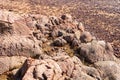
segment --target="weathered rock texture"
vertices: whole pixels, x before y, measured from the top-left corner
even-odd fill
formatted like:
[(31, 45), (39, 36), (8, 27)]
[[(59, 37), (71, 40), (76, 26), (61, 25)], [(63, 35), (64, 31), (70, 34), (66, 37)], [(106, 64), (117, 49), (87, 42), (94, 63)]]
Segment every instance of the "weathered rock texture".
[(28, 26), (27, 25), (25, 19), (25, 17), (23, 17), (17, 14), (11, 12), (5, 11), (0, 11), (2, 14), (0, 16), (1, 17), (0, 20), (1, 18), (0, 23), (0, 55), (3, 56), (11, 56), (18, 55), (16, 56), (20, 55), (29, 56), (33, 56), (33, 54), (37, 54), (41, 53), (41, 51), (39, 47), (39, 43), (38, 45), (37, 41), (35, 41), (34, 37), (31, 36), (32, 32)]
[(0, 55), (0, 74), (2, 74), (10, 70), (16, 69), (20, 67), (24, 62), (27, 58), (25, 57), (20, 56), (6, 57), (7, 56), (1, 57)]
[[(111, 78), (114, 80), (119, 80), (119, 76), (120, 72), (119, 73), (120, 65), (119, 67), (120, 62), (114, 55), (113, 49), (110, 43), (104, 41), (100, 41), (98, 40), (87, 31), (85, 31), (83, 24), (73, 19), (71, 15), (67, 14), (63, 14), (63, 15), (59, 17), (53, 16), (46, 16), (38, 14), (26, 14), (22, 15), (7, 11), (1, 11), (0, 18), (0, 65), (2, 65), (2, 67), (0, 67), (0, 74), (7, 74), (12, 69), (13, 74), (15, 74), (14, 78), (16, 79), (14, 80), (105, 80), (103, 79), (111, 80)], [(18, 67), (20, 67), (20, 65), (25, 61), (24, 65), (18, 71), (13, 68)], [(24, 58), (19, 58), (14, 56), (22, 56), (20, 57), (26, 56), (26, 57)], [(27, 58), (26, 62), (25, 60), (26, 58), (27, 56)]]
[[(96, 69), (92, 67), (88, 67), (83, 65), (80, 60), (76, 57), (75, 56), (71, 58), (71, 57), (63, 55), (61, 57), (60, 55), (58, 56), (52, 57), (52, 59), (34, 60), (36, 59), (27, 59), (24, 64), (22, 68), (21, 68), (16, 76), (17, 80), (19, 77), (19, 79), (26, 80), (39, 80), (37, 79), (44, 80), (82, 80), (80, 79), (85, 80), (94, 80), (98, 79), (101, 80), (100, 77), (100, 76)], [(91, 76), (92, 75), (94, 76)]]

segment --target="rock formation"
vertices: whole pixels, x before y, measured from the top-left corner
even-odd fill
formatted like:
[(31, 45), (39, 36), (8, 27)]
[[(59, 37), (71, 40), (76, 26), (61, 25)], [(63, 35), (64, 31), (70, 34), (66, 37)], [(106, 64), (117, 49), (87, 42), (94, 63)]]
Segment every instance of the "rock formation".
[(0, 11), (3, 14), (0, 14), (0, 68), (0, 74), (4, 75), (8, 75), (12, 74), (13, 76), (12, 78), (16, 80), (112, 80), (118, 80), (120, 79), (119, 75), (120, 73), (119, 68), (120, 70), (120, 61), (114, 55), (113, 49), (110, 43), (103, 41), (97, 40), (90, 32), (86, 31), (85, 30), (83, 24), (73, 19), (71, 15), (67, 14), (63, 14), (63, 15), (59, 17), (53, 16), (48, 16), (37, 14), (39, 15), (33, 14), (26, 14), (22, 15), (7, 11)]

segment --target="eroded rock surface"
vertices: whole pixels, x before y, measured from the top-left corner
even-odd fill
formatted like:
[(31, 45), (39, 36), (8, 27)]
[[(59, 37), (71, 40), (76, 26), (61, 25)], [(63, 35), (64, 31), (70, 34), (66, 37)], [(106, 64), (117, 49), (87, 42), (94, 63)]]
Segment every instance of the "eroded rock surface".
[(5, 56), (4, 57), (0, 56), (0, 74), (2, 74), (10, 70), (12, 70), (20, 67), (24, 62), (27, 58), (26, 57), (18, 56), (9, 57)]
[(100, 61), (95, 63), (95, 68), (97, 68), (98, 69), (100, 73), (102, 78), (106, 80), (119, 80), (120, 78), (119, 74), (120, 76), (120, 69), (119, 71), (120, 67), (120, 63), (117, 63), (113, 61)]
[[(103, 79), (109, 80), (113, 79), (114, 80), (119, 80), (119, 74), (120, 65), (119, 67), (120, 61), (114, 55), (113, 49), (110, 43), (103, 41), (98, 40), (89, 32), (87, 30), (86, 32), (82, 23), (75, 20), (74, 20), (70, 14), (64, 14), (58, 17), (54, 16), (46, 16), (38, 14), (26, 14), (22, 15), (7, 11), (3, 12), (1, 12), (5, 14), (0, 14), (0, 65), (2, 65), (2, 67), (0, 67), (0, 74), (9, 74), (8, 72), (12, 70), (15, 80), (105, 80)], [(19, 68), (23, 63), (23, 65), (20, 69), (15, 67), (19, 66)], [(20, 57), (15, 57), (15, 56), (19, 56)], [(24, 56), (25, 58), (22, 57)], [(27, 59), (26, 61), (24, 60)]]
[(80, 57), (84, 58), (85, 60), (91, 63), (93, 63), (99, 61), (106, 61), (113, 60), (111, 61), (115, 60), (115, 57), (113, 53), (113, 50), (111, 50), (111, 45), (107, 45), (110, 44), (103, 41), (99, 41), (93, 40), (91, 43), (81, 44), (80, 48), (78, 50), (79, 55), (80, 53)]
[[(1, 19), (0, 17), (1, 21), (0, 19), (0, 55), (3, 56), (12, 56), (16, 55), (17, 56), (19, 55), (30, 56), (35, 53), (41, 53), (39, 45), (39, 41), (38, 43), (36, 39), (34, 39), (34, 37), (32, 35), (32, 31), (30, 29), (27, 25), (25, 19), (26, 18), (19, 15), (20, 16), (20, 19), (17, 15), (19, 14), (17, 14), (10, 12), (6, 11), (2, 11), (3, 14), (0, 15)], [(9, 16), (9, 15), (11, 15), (10, 19)], [(8, 19), (10, 20), (7, 20)]]
[[(100, 77), (100, 76), (96, 69), (91, 67), (84, 66), (78, 58), (74, 56), (75, 57), (70, 58), (69, 56), (66, 55), (66, 56), (61, 55), (63, 56), (58, 55), (60, 56), (51, 57), (53, 58), (51, 59), (36, 60), (34, 59), (27, 59), (23, 66), (20, 70), (16, 76), (16, 78), (21, 78), (23, 80), (35, 80), (39, 79), (44, 80), (81, 80), (79, 79), (86, 80), (94, 80), (98, 79), (101, 80)], [(93, 75), (95, 76), (90, 76)]]

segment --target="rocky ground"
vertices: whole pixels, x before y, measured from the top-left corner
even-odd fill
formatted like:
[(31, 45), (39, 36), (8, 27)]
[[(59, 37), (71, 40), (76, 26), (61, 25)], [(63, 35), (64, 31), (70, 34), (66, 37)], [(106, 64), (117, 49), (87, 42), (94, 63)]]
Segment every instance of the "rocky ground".
[(111, 2), (99, 0), (98, 1), (90, 0), (22, 0), (1, 0), (0, 6), (1, 10), (0, 11), (0, 80), (120, 80), (120, 62), (119, 58), (120, 50), (120, 26), (119, 21), (120, 15), (119, 8), (120, 8), (119, 4), (119, 0), (111, 0)]
[(118, 58), (120, 55), (119, 56), (120, 50), (120, 15), (120, 1), (118, 0), (110, 0), (112, 1), (106, 0), (96, 0), (98, 1), (90, 0), (22, 0), (24, 1), (20, 0), (1, 0), (0, 7), (2, 9), (6, 9), (21, 13), (38, 13), (46, 15), (55, 15), (57, 16), (64, 13), (68, 13), (70, 14), (79, 21), (83, 23), (88, 31), (92, 32), (93, 35), (98, 36), (99, 39), (107, 41), (111, 43), (114, 49), (115, 54)]

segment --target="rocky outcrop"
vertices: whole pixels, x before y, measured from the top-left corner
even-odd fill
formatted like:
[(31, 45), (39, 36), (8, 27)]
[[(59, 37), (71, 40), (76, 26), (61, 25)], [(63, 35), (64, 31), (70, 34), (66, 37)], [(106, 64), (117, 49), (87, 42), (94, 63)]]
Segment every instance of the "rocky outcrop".
[(22, 17), (18, 14), (13, 13), (6, 10), (0, 10), (0, 21), (5, 21), (6, 22), (13, 23), (17, 20), (22, 19)]
[(11, 70), (11, 71), (15, 69), (20, 68), (24, 62), (27, 58), (26, 57), (18, 56), (9, 57), (5, 56), (4, 57), (0, 56), (0, 66), (1, 64), (0, 71), (0, 75), (6, 72)]
[[(77, 80), (97, 80), (95, 79), (101, 80), (100, 77), (100, 76), (96, 69), (91, 67), (87, 67), (82, 64), (78, 58), (74, 56), (75, 57), (70, 58), (69, 56), (65, 56), (61, 55), (63, 56), (56, 56), (51, 58), (53, 59), (34, 60), (36, 59), (27, 59), (23, 66), (17, 74), (16, 76), (17, 80), (18, 78), (24, 80), (35, 80), (39, 79), (44, 80), (70, 80), (68, 79)], [(93, 75), (95, 76), (90, 76), (90, 74)]]
[[(113, 50), (110, 49), (111, 47), (111, 45), (109, 43), (105, 43), (104, 41), (99, 41), (93, 40), (91, 43), (81, 44), (80, 49), (79, 47), (78, 52), (82, 58), (83, 58), (90, 63), (93, 63), (99, 61), (106, 61), (113, 60), (111, 61), (115, 60), (114, 53), (113, 55)], [(108, 50), (108, 45), (106, 44), (109, 44), (109, 48), (110, 47)]]
[[(110, 43), (103, 41), (97, 40), (90, 32), (86, 31), (85, 30), (83, 24), (73, 19), (71, 15), (67, 14), (65, 14), (59, 17), (54, 16), (50, 16), (50, 17), (38, 14), (27, 14), (23, 15), (12, 13), (14, 12), (10, 12), (4, 11), (6, 12), (1, 12), (4, 14), (0, 14), (0, 57), (0, 65), (2, 65), (2, 67), (0, 67), (0, 74), (8, 73), (12, 69), (13, 74), (15, 74), (15, 80), (68, 80), (105, 80), (103, 79), (111, 80), (111, 78), (114, 80), (119, 80), (119, 71), (118, 71), (120, 67), (119, 65), (120, 63), (118, 59), (114, 56), (114, 52), (112, 47)], [(22, 63), (24, 65), (18, 70), (17, 66), (21, 67)], [(26, 57), (28, 58), (25, 62)], [(23, 56), (27, 56), (24, 58), (23, 57)], [(11, 17), (8, 16), (10, 15)], [(4, 17), (1, 16), (6, 16)]]
[(24, 56), (34, 56), (34, 54), (40, 54), (41, 52), (41, 51), (38, 44), (33, 41), (33, 40), (26, 36), (27, 37), (23, 36), (14, 35), (12, 36), (3, 37), (1, 38), (0, 47), (1, 45), (0, 49), (1, 47), (0, 51), (0, 55), (3, 56), (16, 56), (14, 55), (21, 56), (19, 55)]
[(34, 55), (34, 53), (40, 54), (41, 52), (39, 45), (39, 42), (32, 36), (32, 32), (29, 27), (30, 26), (27, 26), (25, 19), (27, 17), (23, 17), (17, 14), (11, 12), (5, 11), (1, 11), (1, 13), (4, 13), (0, 15), (0, 56), (12, 56), (16, 55), (16, 56), (20, 55), (23, 56), (21, 55), (26, 56), (30, 56)]

